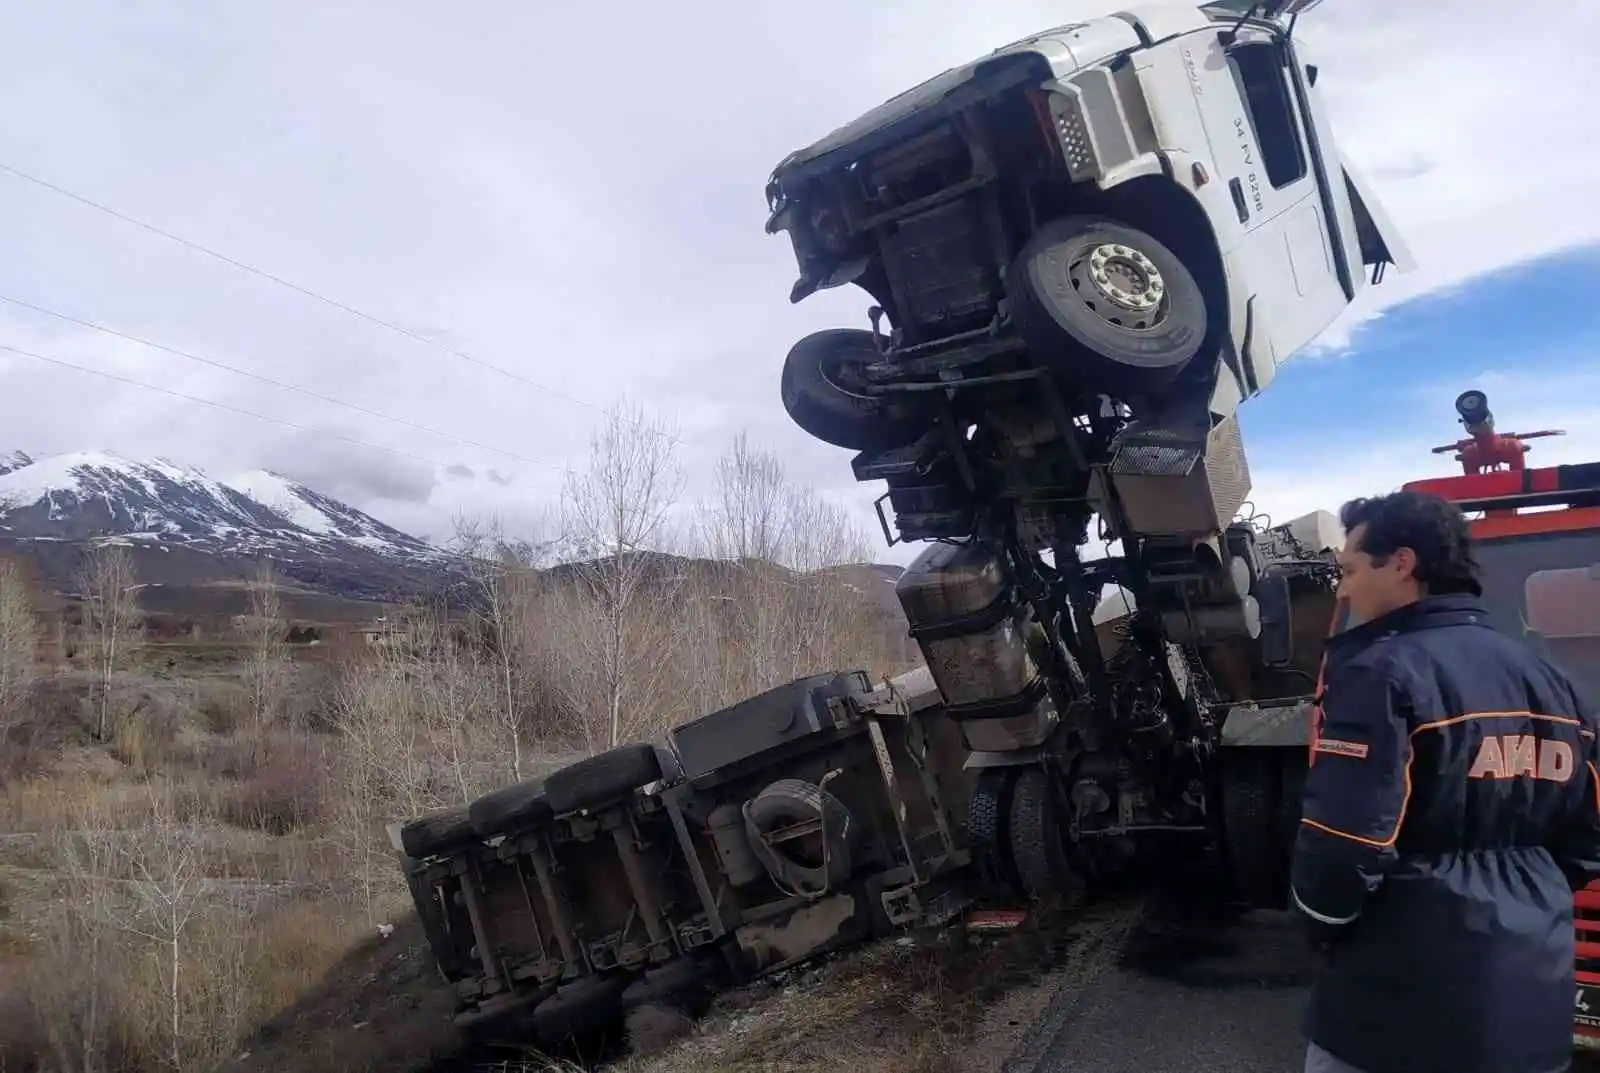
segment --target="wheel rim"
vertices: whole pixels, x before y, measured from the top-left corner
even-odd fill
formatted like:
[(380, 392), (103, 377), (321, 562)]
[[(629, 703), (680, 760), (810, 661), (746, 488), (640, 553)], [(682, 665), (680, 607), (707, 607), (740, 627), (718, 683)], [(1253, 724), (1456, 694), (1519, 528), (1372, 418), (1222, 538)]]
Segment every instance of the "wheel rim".
[(1147, 331), (1159, 326), (1171, 311), (1167, 283), (1159, 269), (1149, 257), (1135, 247), (1122, 243), (1103, 242), (1085, 247), (1070, 262), (1068, 272), (1073, 289), (1085, 309), (1107, 324), (1125, 331)]

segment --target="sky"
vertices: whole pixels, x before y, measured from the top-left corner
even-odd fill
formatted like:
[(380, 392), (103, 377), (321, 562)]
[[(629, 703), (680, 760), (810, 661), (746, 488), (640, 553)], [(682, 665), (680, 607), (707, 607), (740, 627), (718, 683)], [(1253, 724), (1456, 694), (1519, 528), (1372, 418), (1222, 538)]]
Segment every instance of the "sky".
[[(808, 439), (783, 414), (777, 380), (787, 346), (811, 329), (865, 325), (866, 296), (846, 288), (789, 304), (795, 263), (786, 237), (765, 235), (764, 181), (781, 157), (930, 75), (1044, 27), (1117, 9), (1105, 0), (958, 2), (707, 0), (695, 5), (488, 1), (467, 7), (413, 1), (212, 3), (63, 1), (8, 9), (0, 53), (0, 344), (292, 423), (296, 429), (0, 350), (0, 447), (44, 453), (92, 449), (181, 460), (220, 476), (264, 466), (288, 475), (421, 536), (446, 538), (454, 515), (497, 516), (514, 532), (557, 501), (563, 466), (581, 465), (602, 412), (625, 396), (674, 424), (688, 498), (705, 493), (712, 462), (738, 431), (788, 457), (793, 476), (847, 505), (870, 527), (876, 489), (850, 480), (849, 454)], [(1600, 153), (1599, 70), (1586, 53), (1600, 26), (1600, 4), (1454, 2), (1448, 5), (1327, 0), (1300, 21), (1343, 152), (1360, 166), (1411, 245), (1419, 269), (1373, 288), (1242, 413), (1257, 507), (1281, 519), (1450, 467), (1426, 450), (1459, 434), (1450, 401), (1469, 385), (1488, 391), (1502, 429), (1562, 426), (1570, 435), (1536, 444), (1536, 461), (1600, 458), (1594, 387), (1600, 382)], [(342, 407), (27, 309), (47, 309), (350, 404)], [(287, 288), (81, 203), (62, 189), (294, 284)]]

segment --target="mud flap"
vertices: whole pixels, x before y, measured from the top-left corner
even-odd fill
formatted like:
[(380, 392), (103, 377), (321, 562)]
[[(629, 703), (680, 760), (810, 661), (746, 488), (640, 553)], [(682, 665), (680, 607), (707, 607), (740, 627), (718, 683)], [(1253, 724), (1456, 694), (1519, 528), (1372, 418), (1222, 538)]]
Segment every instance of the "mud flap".
[(1283, 704), (1264, 706), (1249, 703), (1236, 705), (1230, 709), (1221, 726), (1221, 744), (1224, 749), (1259, 747), (1298, 747), (1309, 750), (1311, 735), (1311, 700), (1307, 698)]

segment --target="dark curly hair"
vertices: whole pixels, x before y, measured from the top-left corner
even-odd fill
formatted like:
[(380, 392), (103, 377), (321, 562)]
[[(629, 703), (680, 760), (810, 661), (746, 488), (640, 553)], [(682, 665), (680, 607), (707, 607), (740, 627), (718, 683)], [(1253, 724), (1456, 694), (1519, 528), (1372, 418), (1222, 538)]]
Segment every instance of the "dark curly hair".
[(1360, 546), (1380, 567), (1394, 551), (1402, 547), (1411, 548), (1417, 559), (1414, 575), (1430, 595), (1458, 594), (1483, 595), (1467, 522), (1460, 508), (1437, 496), (1417, 492), (1401, 491), (1380, 496), (1350, 500), (1340, 509), (1340, 520), (1347, 533), (1363, 524), (1367, 525)]

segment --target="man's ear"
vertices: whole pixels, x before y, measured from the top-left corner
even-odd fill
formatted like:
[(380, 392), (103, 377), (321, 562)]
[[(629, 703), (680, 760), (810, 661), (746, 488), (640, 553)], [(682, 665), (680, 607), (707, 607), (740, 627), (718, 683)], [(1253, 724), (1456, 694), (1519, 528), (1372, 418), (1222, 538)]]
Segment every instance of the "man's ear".
[(1391, 558), (1396, 569), (1404, 576), (1414, 578), (1417, 565), (1417, 557), (1413, 549), (1406, 547), (1399, 547), (1392, 553)]

